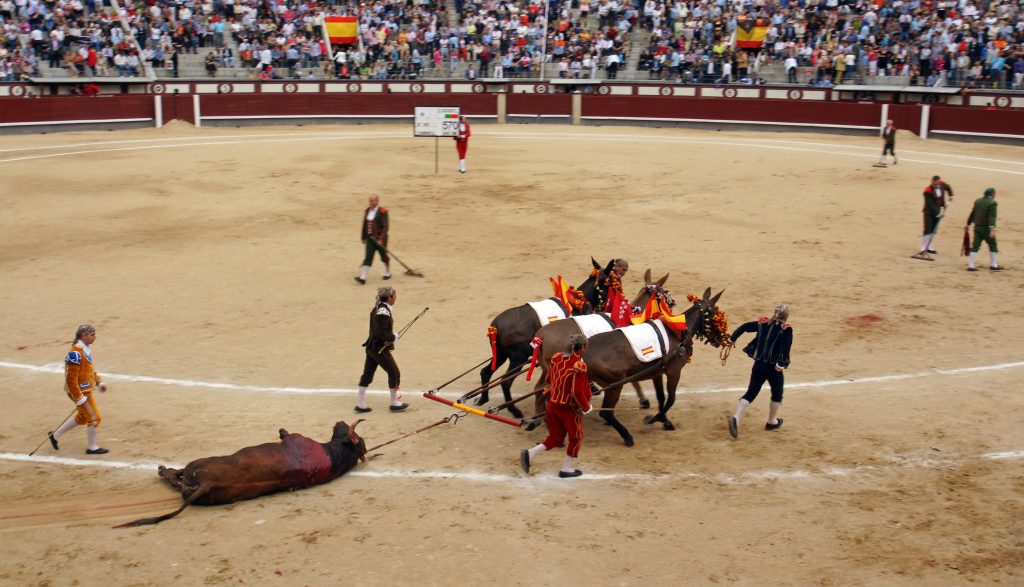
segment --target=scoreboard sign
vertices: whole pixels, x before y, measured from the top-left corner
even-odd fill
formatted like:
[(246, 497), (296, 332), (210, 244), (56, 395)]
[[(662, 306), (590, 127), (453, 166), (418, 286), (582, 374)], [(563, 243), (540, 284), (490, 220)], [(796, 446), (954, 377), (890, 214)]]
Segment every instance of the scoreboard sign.
[(453, 137), (458, 135), (460, 107), (415, 107), (414, 118), (414, 137)]

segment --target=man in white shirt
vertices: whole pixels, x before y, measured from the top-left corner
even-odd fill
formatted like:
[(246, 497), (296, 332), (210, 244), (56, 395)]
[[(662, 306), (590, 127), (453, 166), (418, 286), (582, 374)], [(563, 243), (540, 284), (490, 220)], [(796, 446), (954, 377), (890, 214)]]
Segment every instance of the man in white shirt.
[(784, 67), (787, 73), (787, 83), (795, 84), (798, 83), (797, 74), (798, 63), (794, 55), (790, 55), (785, 59)]

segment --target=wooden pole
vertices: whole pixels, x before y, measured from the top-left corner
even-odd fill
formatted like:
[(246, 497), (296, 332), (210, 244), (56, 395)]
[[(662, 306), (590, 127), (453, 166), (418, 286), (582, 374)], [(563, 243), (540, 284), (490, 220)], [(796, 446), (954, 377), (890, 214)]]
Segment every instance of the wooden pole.
[(428, 399), (442, 403), (463, 411), (507, 424), (518, 428), (521, 424), (520, 422), (476, 409), (447, 399), (430, 393), (424, 393), (423, 396)]
[[(330, 65), (328, 72), (334, 72), (334, 57), (332, 47), (326, 28), (325, 13), (320, 13), (320, 26), (323, 39), (325, 43), (328, 58)], [(330, 74), (328, 74), (328, 79), (330, 79)]]

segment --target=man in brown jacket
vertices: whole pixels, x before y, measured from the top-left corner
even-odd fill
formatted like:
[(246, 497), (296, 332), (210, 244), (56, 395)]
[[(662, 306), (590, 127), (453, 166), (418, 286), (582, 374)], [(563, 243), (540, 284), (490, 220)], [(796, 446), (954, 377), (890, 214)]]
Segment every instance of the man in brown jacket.
[(363, 373), (359, 381), (358, 398), (355, 411), (361, 413), (373, 411), (366, 403), (366, 392), (379, 365), (388, 376), (388, 386), (390, 390), (390, 411), (397, 412), (405, 410), (409, 405), (400, 401), (400, 370), (392, 354), (395, 344), (400, 336), (394, 332), (392, 310), (397, 298), (397, 293), (394, 288), (385, 286), (378, 290), (375, 305), (370, 315), (370, 325), (368, 338), (363, 344), (366, 356)]

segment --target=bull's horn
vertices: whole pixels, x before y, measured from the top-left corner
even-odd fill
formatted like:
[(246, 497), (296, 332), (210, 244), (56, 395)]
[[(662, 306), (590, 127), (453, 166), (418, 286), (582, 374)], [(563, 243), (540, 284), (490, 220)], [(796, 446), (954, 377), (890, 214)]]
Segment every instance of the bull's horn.
[(354, 445), (357, 443), (357, 436), (355, 432), (355, 427), (361, 422), (365, 419), (358, 419), (354, 424), (349, 427), (348, 435), (350, 443)]

